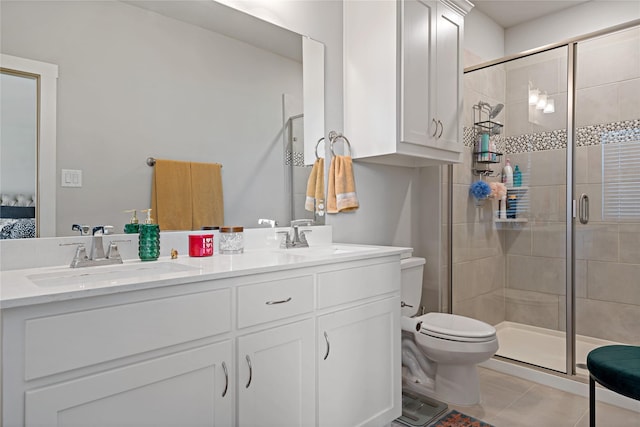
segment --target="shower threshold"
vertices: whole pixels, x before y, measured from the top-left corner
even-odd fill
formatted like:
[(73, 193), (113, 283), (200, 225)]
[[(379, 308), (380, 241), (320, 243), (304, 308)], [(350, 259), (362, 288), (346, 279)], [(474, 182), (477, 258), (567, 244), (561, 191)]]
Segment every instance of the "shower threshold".
[[(499, 343), (499, 349), (496, 355), (560, 372), (566, 372), (566, 355), (565, 332), (522, 324), (514, 322), (504, 321), (495, 326)], [(588, 376), (588, 371), (583, 368), (586, 364), (586, 358), (589, 352), (597, 347), (619, 343), (586, 336), (576, 335), (576, 374)]]

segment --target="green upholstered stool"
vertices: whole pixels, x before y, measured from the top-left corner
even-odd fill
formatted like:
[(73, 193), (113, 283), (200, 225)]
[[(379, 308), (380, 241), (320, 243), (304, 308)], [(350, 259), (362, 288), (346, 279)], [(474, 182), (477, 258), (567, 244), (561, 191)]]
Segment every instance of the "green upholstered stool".
[(640, 346), (612, 345), (597, 348), (591, 351), (587, 357), (587, 367), (590, 373), (589, 395), (590, 417), (590, 426), (595, 427), (595, 382), (617, 393), (636, 400), (640, 400)]

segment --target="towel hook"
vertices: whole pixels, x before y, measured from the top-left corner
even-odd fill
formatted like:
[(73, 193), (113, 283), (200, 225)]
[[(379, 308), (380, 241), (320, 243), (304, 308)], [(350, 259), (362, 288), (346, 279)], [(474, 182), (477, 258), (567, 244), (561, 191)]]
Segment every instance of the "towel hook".
[(334, 151), (333, 146), (335, 142), (341, 139), (345, 142), (347, 147), (348, 147), (349, 156), (351, 156), (352, 152), (351, 146), (349, 141), (345, 136), (334, 131), (331, 131), (329, 134), (331, 155), (332, 154), (335, 158), (336, 155)]
[(320, 158), (318, 154), (318, 147), (320, 143), (321, 142), (325, 139), (323, 135), (317, 142), (315, 146), (315, 155), (317, 160), (321, 159)]
[(146, 164), (151, 167), (155, 166), (156, 162), (156, 159), (153, 157), (148, 157), (146, 160)]

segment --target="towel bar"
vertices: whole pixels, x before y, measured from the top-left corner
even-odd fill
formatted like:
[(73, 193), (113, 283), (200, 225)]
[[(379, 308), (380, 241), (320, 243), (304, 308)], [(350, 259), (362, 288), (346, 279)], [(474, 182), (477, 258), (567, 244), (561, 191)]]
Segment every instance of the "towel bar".
[(331, 153), (335, 158), (336, 155), (334, 151), (333, 146), (335, 142), (341, 139), (345, 142), (347, 147), (348, 147), (349, 156), (353, 155), (352, 154), (352, 151), (351, 146), (349, 141), (345, 136), (334, 131), (329, 132), (330, 147)]
[(156, 163), (156, 159), (153, 157), (148, 157), (146, 160), (146, 164), (150, 167), (154, 167)]
[(322, 137), (317, 141), (317, 142), (315, 146), (315, 155), (317, 160), (321, 159), (320, 158), (317, 150), (320, 143), (321, 142), (326, 138)]

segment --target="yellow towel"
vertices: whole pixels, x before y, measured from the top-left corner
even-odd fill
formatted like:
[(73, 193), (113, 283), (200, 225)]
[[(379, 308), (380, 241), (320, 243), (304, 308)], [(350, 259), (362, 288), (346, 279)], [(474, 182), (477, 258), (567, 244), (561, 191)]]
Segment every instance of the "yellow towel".
[(307, 211), (319, 213), (324, 211), (324, 158), (319, 158), (314, 163), (308, 180), (305, 203), (305, 208)]
[(353, 170), (352, 160), (350, 156), (336, 156), (331, 160), (329, 175), (329, 183), (327, 203), (327, 213), (334, 213), (355, 211), (360, 206), (357, 198)]
[(161, 230), (199, 230), (202, 226), (223, 225), (224, 221), (224, 211), (221, 172), (221, 165), (217, 164), (197, 163), (166, 160), (156, 160), (152, 184), (151, 205), (153, 211), (152, 214)]
[(151, 202), (152, 214), (161, 230), (190, 230), (192, 222), (191, 193), (191, 172), (190, 163), (170, 160), (156, 160), (153, 176)]
[(215, 163), (203, 163), (191, 162), (191, 183), (192, 205), (192, 222), (191, 229), (198, 230), (203, 226), (220, 226), (224, 225), (224, 214), (223, 193), (221, 173), (222, 165)]

